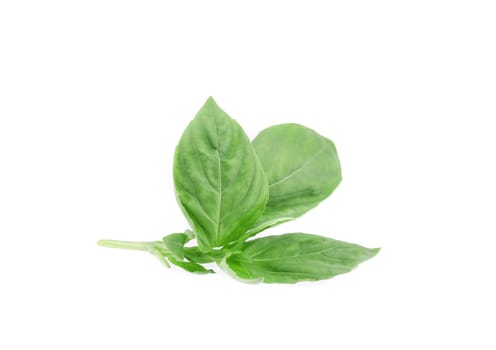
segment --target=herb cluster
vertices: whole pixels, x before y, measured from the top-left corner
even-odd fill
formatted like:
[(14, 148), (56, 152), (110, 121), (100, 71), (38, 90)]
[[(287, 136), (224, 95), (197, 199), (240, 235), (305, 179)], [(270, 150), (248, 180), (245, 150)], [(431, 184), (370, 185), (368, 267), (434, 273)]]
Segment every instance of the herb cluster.
[[(291, 233), (254, 239), (250, 238), (266, 229), (297, 218), (316, 206), (331, 194), (341, 181), (341, 168), (334, 143), (310, 129), (297, 124), (275, 125), (264, 130), (251, 142), (239, 124), (225, 113), (210, 97), (186, 129), (180, 140), (175, 152), (174, 165), (174, 182), (178, 202), (192, 229), (181, 233), (172, 233), (160, 241), (148, 242), (132, 242), (108, 240), (101, 240), (97, 244), (108, 247), (144, 250), (156, 256), (166, 266), (174, 265), (190, 272), (203, 274), (215, 272), (202, 265), (214, 263), (231, 276), (246, 282), (283, 283), (322, 280), (350, 271), (360, 263), (376, 255), (379, 249), (371, 249), (317, 235), (302, 233)], [(196, 238), (197, 246), (186, 245)]]

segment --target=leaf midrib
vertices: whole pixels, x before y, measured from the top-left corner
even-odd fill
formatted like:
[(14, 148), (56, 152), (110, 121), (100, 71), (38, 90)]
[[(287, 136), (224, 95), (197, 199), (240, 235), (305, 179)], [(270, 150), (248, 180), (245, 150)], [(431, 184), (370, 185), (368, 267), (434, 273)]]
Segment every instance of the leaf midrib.
[(258, 262), (265, 261), (270, 261), (281, 260), (290, 259), (308, 256), (319, 254), (329, 250), (342, 249), (351, 249), (355, 247), (328, 247), (328, 248), (320, 250), (315, 252), (290, 256), (281, 257), (273, 258), (250, 258), (250, 261), (254, 261)]
[(293, 176), (298, 173), (306, 167), (312, 162), (327, 148), (325, 143), (322, 142), (322, 146), (320, 150), (316, 153), (309, 159), (305, 162), (298, 168), (294, 170), (288, 175), (268, 185), (271, 187), (279, 184), (286, 181), (287, 180)]
[(214, 120), (216, 135), (216, 147), (215, 152), (217, 157), (218, 163), (219, 182), (218, 189), (218, 198), (217, 202), (218, 206), (217, 214), (216, 227), (214, 244), (218, 241), (220, 228), (221, 211), (222, 205), (222, 171), (220, 155), (219, 148), (219, 135), (217, 121)]

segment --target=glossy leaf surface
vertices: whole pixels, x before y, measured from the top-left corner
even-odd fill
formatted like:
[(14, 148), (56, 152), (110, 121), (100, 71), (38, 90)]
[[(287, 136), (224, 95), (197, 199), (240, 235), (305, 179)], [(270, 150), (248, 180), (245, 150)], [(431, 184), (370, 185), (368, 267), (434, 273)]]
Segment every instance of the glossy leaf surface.
[(254, 148), (262, 164), (269, 183), (269, 200), (263, 214), (249, 232), (252, 235), (269, 227), (297, 218), (316, 206), (331, 194), (341, 181), (341, 169), (335, 146), (331, 141), (308, 128), (297, 124), (283, 124), (270, 127), (262, 131), (252, 142)]
[(239, 239), (255, 222), (263, 212), (268, 199), (268, 189), (267, 178), (248, 138), (237, 122), (231, 119), (210, 97), (185, 131), (176, 149), (174, 161), (174, 180), (178, 202), (197, 236), (199, 247), (202, 251), (207, 251), (214, 247), (222, 246)]
[(297, 233), (291, 233), (278, 236), (270, 236), (249, 241), (239, 247), (237, 252), (233, 253), (224, 260), (221, 266), (236, 277), (249, 282), (260, 281), (267, 283), (294, 283), (302, 281), (313, 281), (325, 279), (350, 271), (360, 263), (376, 255), (379, 249), (370, 249), (361, 246), (311, 234)]

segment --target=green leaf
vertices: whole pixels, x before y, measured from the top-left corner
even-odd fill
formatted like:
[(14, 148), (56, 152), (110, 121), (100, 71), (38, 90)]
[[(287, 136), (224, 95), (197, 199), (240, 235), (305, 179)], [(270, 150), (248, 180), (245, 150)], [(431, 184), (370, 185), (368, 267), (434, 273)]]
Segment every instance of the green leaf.
[(300, 233), (290, 233), (278, 236), (270, 236), (249, 241), (245, 243), (234, 252), (223, 260), (219, 266), (236, 278), (249, 282), (261, 281), (265, 283), (294, 283), (302, 281), (311, 281), (327, 279), (339, 274), (345, 273), (350, 271), (362, 262), (376, 255), (380, 249), (370, 249), (357, 245), (315, 235)]
[(194, 234), (190, 231), (186, 231), (185, 233), (175, 233), (165, 236), (162, 240), (166, 247), (169, 251), (176, 259), (183, 260), (184, 258), (184, 245), (188, 242), (194, 238)]
[(216, 262), (222, 260), (225, 256), (225, 252), (222, 250), (210, 250), (209, 252), (205, 252), (201, 251), (198, 247), (184, 247), (184, 255), (186, 259), (193, 262), (202, 264)]
[(262, 131), (252, 142), (254, 148), (262, 164), (269, 182), (269, 200), (263, 214), (249, 231), (249, 235), (255, 234), (269, 227), (297, 218), (316, 206), (331, 194), (341, 181), (341, 168), (334, 143), (310, 129), (297, 124), (283, 124), (270, 127)]
[(202, 274), (215, 273), (212, 269), (207, 269), (201, 265), (197, 263), (186, 261), (180, 261), (172, 257), (169, 257), (169, 261), (174, 265), (178, 266), (187, 271), (198, 274)]
[(255, 222), (263, 212), (268, 199), (268, 183), (262, 167), (245, 133), (239, 125), (217, 106), (213, 99), (209, 98), (185, 131), (176, 149), (174, 161), (174, 183), (179, 204), (197, 236), (199, 247), (202, 251), (207, 251), (214, 247), (219, 247), (238, 240)]

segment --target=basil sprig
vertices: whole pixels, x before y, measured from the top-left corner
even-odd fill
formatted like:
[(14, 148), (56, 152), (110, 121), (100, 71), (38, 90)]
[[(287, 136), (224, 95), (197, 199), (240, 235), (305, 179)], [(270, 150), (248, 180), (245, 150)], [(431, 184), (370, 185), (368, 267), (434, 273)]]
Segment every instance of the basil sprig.
[[(100, 246), (148, 251), (157, 257), (167, 268), (171, 264), (193, 273), (205, 274), (215, 272), (202, 266), (214, 262), (224, 271), (235, 278), (246, 282), (289, 283), (327, 279), (339, 274), (348, 272), (362, 262), (376, 255), (379, 249), (371, 249), (321, 236), (303, 233), (291, 233), (254, 239), (249, 238), (268, 228), (297, 218), (316, 206), (333, 192), (341, 180), (341, 168), (334, 143), (310, 129), (298, 124), (283, 124), (270, 127), (264, 130), (251, 142), (239, 124), (225, 113), (210, 97), (187, 127), (176, 148), (174, 160), (174, 183), (178, 202), (192, 229), (181, 233), (172, 233), (160, 241), (148, 242), (134, 242), (103, 240), (98, 242)], [(185, 246), (191, 240), (196, 240), (198, 246)]]

